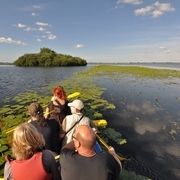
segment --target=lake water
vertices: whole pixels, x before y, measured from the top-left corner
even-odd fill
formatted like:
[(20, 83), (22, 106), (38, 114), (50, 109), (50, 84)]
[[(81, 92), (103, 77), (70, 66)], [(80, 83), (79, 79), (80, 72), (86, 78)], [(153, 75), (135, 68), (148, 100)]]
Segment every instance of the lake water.
[[(179, 174), (180, 166), (180, 134), (179, 136), (180, 128), (180, 98), (179, 93), (180, 79), (153, 80), (149, 79), (137, 79), (133, 77), (124, 75), (117, 78), (116, 80), (105, 77), (101, 77), (96, 79), (97, 84), (102, 87), (106, 87), (108, 89), (103, 93), (103, 97), (114, 104), (115, 104), (116, 108), (115, 110), (109, 110), (106, 112), (102, 112), (105, 118), (108, 122), (108, 126), (113, 128), (117, 131), (121, 132), (124, 138), (127, 138), (128, 143), (120, 146), (116, 145), (117, 151), (124, 155), (129, 155), (137, 159), (149, 167), (163, 180), (176, 180), (180, 179), (180, 172)], [(3, 99), (14, 96), (21, 92), (28, 90), (38, 90), (49, 85), (50, 82), (59, 82), (70, 77), (74, 72), (86, 70), (95, 64), (91, 64), (85, 67), (70, 67), (38, 68), (34, 67), (30, 68), (26, 67), (4, 66), (0, 66), (0, 108), (3, 104)], [(180, 64), (174, 66), (165, 64), (145, 64), (145, 66), (157, 68), (161, 68), (180, 69)], [(139, 65), (144, 66), (144, 64), (140, 64)]]

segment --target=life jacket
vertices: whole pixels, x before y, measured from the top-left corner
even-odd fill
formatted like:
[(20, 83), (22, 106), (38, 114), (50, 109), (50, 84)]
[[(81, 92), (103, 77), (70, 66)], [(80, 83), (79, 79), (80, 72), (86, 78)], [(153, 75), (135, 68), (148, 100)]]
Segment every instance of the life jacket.
[(51, 173), (47, 173), (45, 169), (44, 168), (42, 160), (42, 152), (39, 152), (35, 154), (29, 159), (20, 161), (16, 160), (10, 161), (10, 163), (12, 171), (13, 180), (52, 180), (52, 175)]

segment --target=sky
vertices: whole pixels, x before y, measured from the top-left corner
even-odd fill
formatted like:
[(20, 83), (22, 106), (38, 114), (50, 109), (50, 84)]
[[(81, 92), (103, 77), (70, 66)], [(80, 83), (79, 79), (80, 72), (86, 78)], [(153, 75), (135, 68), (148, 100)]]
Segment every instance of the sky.
[(0, 8), (1, 25), (0, 30), (0, 62), (13, 62), (21, 56), (28, 53), (39, 53), (41, 48), (49, 48), (57, 53), (66, 54), (76, 57), (80, 57), (84, 59), (88, 62), (105, 62), (103, 63), (117, 62), (122, 63), (127, 62), (180, 62), (180, 0), (92, 0), (31, 0), (27, 1), (19, 0), (2, 0)]

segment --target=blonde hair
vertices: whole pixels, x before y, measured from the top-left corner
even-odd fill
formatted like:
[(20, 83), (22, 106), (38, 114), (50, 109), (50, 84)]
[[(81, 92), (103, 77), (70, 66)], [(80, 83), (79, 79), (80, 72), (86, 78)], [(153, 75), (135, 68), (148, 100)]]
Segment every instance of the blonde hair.
[(20, 125), (15, 129), (13, 136), (12, 150), (14, 155), (17, 160), (24, 160), (28, 159), (33, 156), (36, 152), (41, 151), (45, 144), (44, 138), (43, 137), (34, 126), (30, 123), (24, 123)]

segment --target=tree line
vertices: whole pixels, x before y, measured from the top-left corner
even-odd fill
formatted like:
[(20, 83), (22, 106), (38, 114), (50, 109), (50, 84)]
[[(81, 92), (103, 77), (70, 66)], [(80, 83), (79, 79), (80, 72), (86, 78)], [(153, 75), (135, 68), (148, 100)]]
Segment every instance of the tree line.
[(25, 54), (24, 55), (19, 57), (18, 59), (13, 62), (14, 65), (19, 66), (32, 66), (30, 67), (37, 66), (51, 67), (60, 66), (86, 66), (87, 64), (86, 60), (83, 59), (79, 57), (73, 57), (70, 55), (68, 55), (57, 53), (54, 51), (48, 48), (40, 48), (40, 52), (39, 53), (35, 53)]

